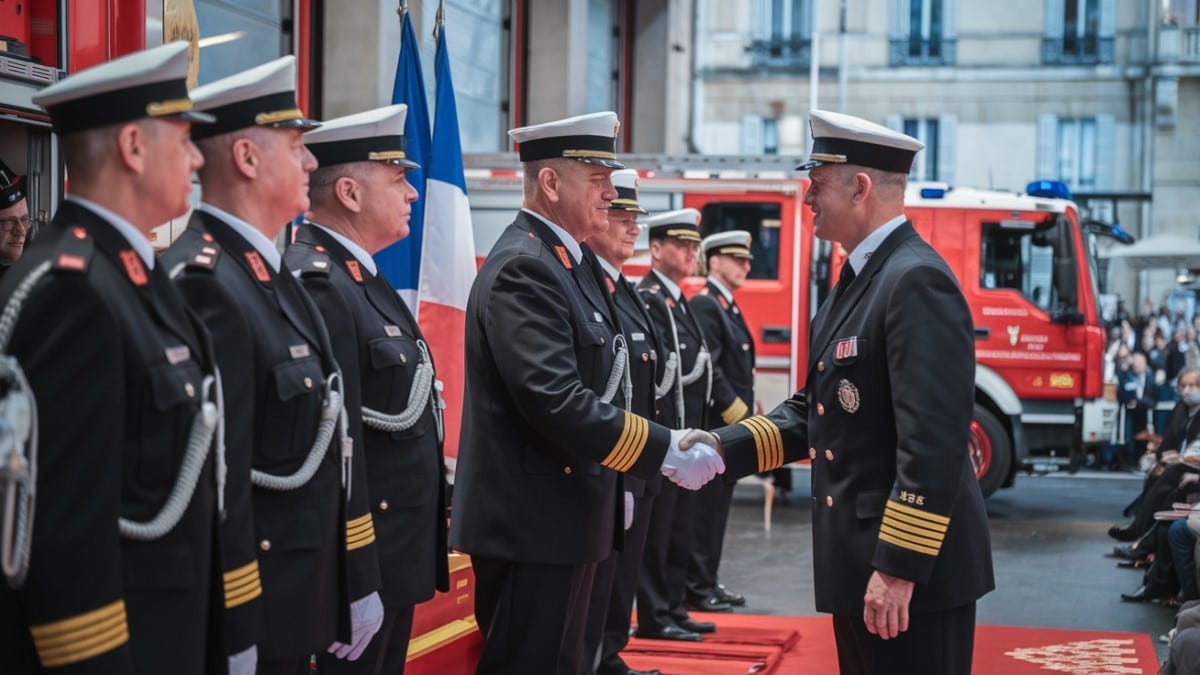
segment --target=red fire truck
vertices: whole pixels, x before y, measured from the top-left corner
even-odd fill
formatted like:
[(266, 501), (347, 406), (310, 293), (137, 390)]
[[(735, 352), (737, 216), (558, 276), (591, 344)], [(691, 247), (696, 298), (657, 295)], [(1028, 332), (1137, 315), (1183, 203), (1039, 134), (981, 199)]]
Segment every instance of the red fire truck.
[[(957, 276), (974, 316), (977, 354), (975, 408), (970, 451), (984, 494), (1012, 485), (1018, 469), (1048, 470), (1076, 466), (1086, 447), (1111, 441), (1117, 416), (1117, 404), (1103, 396), (1102, 352), (1105, 338), (1099, 311), (1092, 235), (1081, 229), (1078, 209), (1054, 183), (1030, 190), (1035, 194), (956, 188), (945, 185), (910, 185), (906, 211), (919, 233), (943, 255)], [(829, 289), (846, 252), (813, 237), (811, 213), (802, 203), (807, 181), (793, 172), (794, 161), (764, 158), (633, 156), (621, 159), (642, 174), (641, 203), (650, 211), (689, 207), (701, 210), (703, 234), (739, 228), (751, 232), (754, 261), (748, 282), (737, 294), (756, 339), (759, 393), (769, 407), (804, 380), (809, 320)], [(466, 161), (477, 253), (484, 256), (520, 204), (520, 175), (513, 155), (472, 155)], [(649, 260), (644, 252), (626, 265), (629, 276), (644, 275)], [(937, 373), (929, 373), (929, 386), (937, 386)], [(702, 280), (696, 277), (690, 287), (698, 289)]]

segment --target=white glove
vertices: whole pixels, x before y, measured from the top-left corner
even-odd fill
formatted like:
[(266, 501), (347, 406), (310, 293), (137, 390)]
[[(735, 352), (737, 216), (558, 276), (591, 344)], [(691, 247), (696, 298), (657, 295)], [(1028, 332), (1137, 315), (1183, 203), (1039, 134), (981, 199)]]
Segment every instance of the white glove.
[(257, 667), (257, 662), (258, 654), (256, 644), (243, 651), (228, 657), (228, 669), (229, 675), (255, 675)]
[(715, 449), (704, 443), (696, 443), (687, 451), (678, 450), (678, 442), (687, 430), (672, 430), (670, 445), (661, 469), (661, 473), (675, 483), (688, 490), (698, 490), (716, 475), (724, 472), (725, 468), (724, 462)]
[(630, 491), (624, 491), (624, 530), (629, 530), (632, 526), (634, 514), (634, 497)]
[(381, 600), (377, 592), (373, 592), (351, 604), (352, 642), (350, 646), (336, 641), (328, 648), (328, 652), (333, 654), (339, 659), (357, 660), (361, 655), (374, 635), (378, 632), (383, 622), (384, 612)]

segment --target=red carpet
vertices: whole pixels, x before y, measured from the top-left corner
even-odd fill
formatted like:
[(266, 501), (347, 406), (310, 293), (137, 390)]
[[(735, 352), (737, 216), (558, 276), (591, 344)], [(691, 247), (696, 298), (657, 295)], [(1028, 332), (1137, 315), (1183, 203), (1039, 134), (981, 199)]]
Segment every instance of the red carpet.
[[(826, 616), (810, 617), (788, 617), (694, 613), (698, 620), (715, 621), (719, 629), (701, 644), (633, 639), (623, 656), (632, 669), (658, 669), (665, 675), (824, 675), (837, 673), (837, 662), (830, 618)], [(1153, 675), (1158, 672), (1157, 656), (1148, 634), (1015, 627), (981, 626), (977, 628), (973, 675), (1012, 675), (1058, 673), (1089, 675), (1116, 673)]]
[[(692, 614), (696, 619), (717, 622), (718, 630), (700, 643), (632, 639), (623, 656), (630, 667), (641, 670), (658, 669), (665, 675), (835, 675), (838, 670), (830, 617), (787, 617), (735, 614)], [(1158, 671), (1156, 652), (1148, 634), (1018, 627), (981, 626), (977, 628), (973, 675), (1045, 675), (1052, 673), (1079, 675), (1126, 674), (1155, 675)], [(481, 652), (482, 639), (472, 619), (456, 620), (416, 640), (410, 653), (407, 675), (471, 675)]]

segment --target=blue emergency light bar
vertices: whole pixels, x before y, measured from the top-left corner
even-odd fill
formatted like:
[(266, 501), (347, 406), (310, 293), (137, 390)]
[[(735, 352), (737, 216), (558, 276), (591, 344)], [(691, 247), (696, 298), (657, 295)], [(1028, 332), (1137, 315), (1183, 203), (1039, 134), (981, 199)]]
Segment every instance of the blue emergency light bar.
[(1029, 183), (1026, 188), (1026, 194), (1033, 197), (1052, 198), (1071, 200), (1072, 196), (1069, 188), (1063, 183), (1059, 181), (1054, 181), (1042, 180)]

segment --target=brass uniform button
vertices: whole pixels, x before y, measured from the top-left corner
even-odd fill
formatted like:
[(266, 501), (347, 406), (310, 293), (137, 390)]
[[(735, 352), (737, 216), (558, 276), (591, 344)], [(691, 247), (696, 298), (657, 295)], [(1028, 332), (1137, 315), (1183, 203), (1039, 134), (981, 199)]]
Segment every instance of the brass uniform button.
[(818, 372), (824, 372), (825, 368), (824, 362), (823, 361), (819, 361), (817, 365), (817, 368)]
[(312, 389), (313, 385), (313, 381), (311, 377), (305, 377), (303, 381), (304, 384), (306, 388), (311, 389)]
[(384, 511), (388, 510), (389, 506), (388, 502), (386, 500), (382, 500), (379, 504), (379, 510)]
[(810, 460), (815, 460), (816, 456), (817, 456), (817, 452), (815, 448), (810, 448), (809, 450), (809, 454)]
[(649, 355), (647, 353), (643, 353), (641, 356), (642, 361), (647, 363), (649, 359)]
[(185, 384), (184, 390), (186, 395), (190, 398), (195, 397), (195, 386), (189, 382)]
[(260, 550), (265, 552), (270, 550), (271, 546), (271, 542), (265, 538), (264, 540), (260, 541), (259, 546)]
[(600, 340), (600, 344), (602, 345), (606, 344), (606, 339), (603, 337), (601, 337)]
[(566, 466), (563, 471), (565, 475), (571, 475), (572, 473), (572, 469), (570, 466)]
[(407, 358), (405, 354), (401, 353), (399, 357), (399, 359), (402, 364), (406, 364), (407, 362)]
[(826, 499), (826, 503), (827, 507), (832, 508), (833, 506), (833, 500), (832, 496), (827, 496)]
[(830, 449), (826, 449), (825, 452), (825, 458), (829, 461), (833, 461), (834, 457), (834, 453)]
[(816, 407), (817, 409), (817, 413), (820, 417), (824, 415), (824, 408), (823, 404), (819, 403), (818, 403)]

